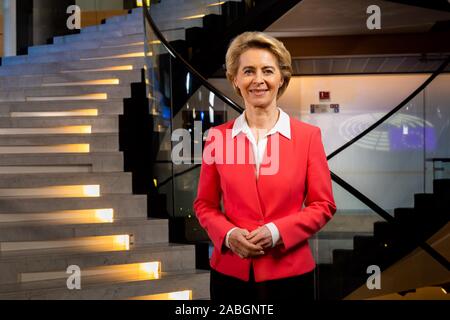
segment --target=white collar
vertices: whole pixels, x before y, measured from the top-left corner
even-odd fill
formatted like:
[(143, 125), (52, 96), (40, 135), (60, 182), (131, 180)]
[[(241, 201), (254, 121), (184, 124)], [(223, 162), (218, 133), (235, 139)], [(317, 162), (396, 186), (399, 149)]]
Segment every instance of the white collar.
[[(280, 114), (278, 120), (275, 125), (266, 135), (267, 136), (278, 132), (287, 138), (291, 139), (290, 116), (281, 109), (279, 107)], [(246, 120), (245, 115), (245, 110), (235, 121), (233, 125), (232, 132), (232, 138), (236, 137), (241, 131), (245, 134), (249, 133), (250, 129)]]

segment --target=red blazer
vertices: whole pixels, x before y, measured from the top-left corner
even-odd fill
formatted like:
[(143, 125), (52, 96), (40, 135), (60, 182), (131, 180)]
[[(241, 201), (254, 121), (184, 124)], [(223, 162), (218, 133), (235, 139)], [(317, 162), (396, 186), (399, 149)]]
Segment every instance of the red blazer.
[[(326, 224), (332, 217), (336, 210), (332, 190), (330, 174), (321, 138), (320, 129), (295, 119), (290, 118), (291, 140), (277, 133), (268, 137), (265, 160), (274, 135), (278, 135), (280, 152), (278, 173), (271, 175), (260, 175), (257, 180), (255, 173), (255, 166), (247, 156), (244, 164), (206, 163), (205, 154), (210, 141), (212, 130), (220, 130), (223, 134), (223, 147), (225, 152), (233, 144), (231, 134), (226, 135), (226, 130), (233, 128), (234, 120), (211, 129), (205, 146), (197, 196), (194, 202), (194, 209), (201, 225), (207, 232), (214, 245), (214, 249), (210, 263), (211, 267), (221, 273), (247, 281), (249, 280), (250, 265), (253, 264), (255, 278), (256, 282), (295, 276), (311, 271), (315, 268), (315, 262), (307, 240)], [(227, 232), (234, 227), (244, 228), (251, 231), (272, 221), (278, 229), (283, 243), (265, 251), (265, 255), (254, 258), (242, 259), (225, 246), (224, 242)], [(251, 151), (251, 144), (245, 136), (245, 147)], [(223, 199), (223, 211), (220, 207)]]

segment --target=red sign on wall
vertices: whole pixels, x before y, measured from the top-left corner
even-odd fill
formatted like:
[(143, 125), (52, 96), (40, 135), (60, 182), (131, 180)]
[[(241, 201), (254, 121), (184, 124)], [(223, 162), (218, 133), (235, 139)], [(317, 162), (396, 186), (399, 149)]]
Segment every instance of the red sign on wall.
[(330, 92), (324, 91), (320, 91), (319, 94), (319, 99), (322, 100), (329, 100), (330, 98)]

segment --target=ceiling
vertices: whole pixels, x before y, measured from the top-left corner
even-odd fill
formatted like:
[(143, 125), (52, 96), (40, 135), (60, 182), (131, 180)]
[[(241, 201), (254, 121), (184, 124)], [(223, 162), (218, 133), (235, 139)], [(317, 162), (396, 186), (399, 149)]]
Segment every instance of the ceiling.
[[(267, 29), (264, 31), (276, 37), (302, 37), (370, 34), (409, 33), (427, 32), (439, 21), (450, 21), (450, 12), (442, 10), (435, 10), (416, 6), (397, 3), (393, 1), (373, 0), (303, 0), (296, 6), (279, 19)], [(366, 25), (367, 18), (371, 15), (366, 13), (367, 9), (371, 5), (379, 5), (381, 12), (381, 30), (369, 30)], [(428, 4), (433, 1), (428, 0)]]
[[(399, 73), (433, 73), (442, 65), (445, 60), (443, 56), (437, 55), (399, 55), (393, 56), (385, 55), (379, 56), (334, 57), (320, 58), (294, 58), (292, 62), (293, 72), (294, 75), (324, 75), (347, 74), (376, 74)], [(450, 73), (450, 65), (443, 70)]]

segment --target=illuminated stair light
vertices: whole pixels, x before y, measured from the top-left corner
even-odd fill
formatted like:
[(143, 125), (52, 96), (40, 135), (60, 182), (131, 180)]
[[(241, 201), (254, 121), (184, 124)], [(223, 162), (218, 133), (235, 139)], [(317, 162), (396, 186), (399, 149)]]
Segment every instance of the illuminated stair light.
[(159, 262), (150, 262), (148, 263), (143, 263), (139, 264), (139, 274), (142, 275), (147, 278), (152, 279), (160, 279), (161, 277), (161, 263)]
[(65, 198), (100, 197), (100, 185), (74, 185), (72, 186), (53, 186), (49, 187), (27, 188), (14, 188), (0, 189), (0, 197), (22, 197), (45, 198)]
[(100, 186), (98, 185), (85, 185), (87, 186), (83, 186), (83, 193), (85, 197), (100, 197)]
[(130, 300), (192, 300), (192, 291), (190, 290), (184, 290), (186, 291), (182, 291), (167, 293), (157, 294), (144, 296), (136, 297), (135, 297)]
[(41, 128), (0, 128), (0, 135), (17, 135), (38, 134), (92, 134), (92, 126), (63, 126), (65, 127)]
[(119, 235), (114, 237), (114, 242), (113, 240), (114, 248), (117, 250), (129, 250), (130, 248), (130, 236), (128, 235)]
[(95, 211), (95, 217), (98, 222), (105, 223), (113, 223), (114, 221), (114, 210), (112, 209), (98, 209), (96, 210)]
[(74, 210), (69, 210), (44, 213), (30, 213), (10, 214), (4, 213), (0, 215), (0, 223), (11, 222), (23, 222), (44, 221), (48, 224), (80, 224), (97, 223), (102, 224), (114, 222), (114, 210), (110, 208), (111, 209), (96, 209)]
[(80, 109), (78, 110), (65, 111), (57, 112), (12, 112), (11, 111), (10, 116), (14, 118), (29, 117), (60, 117), (83, 116), (98, 116), (99, 114), (98, 109)]
[(161, 41), (159, 40), (153, 40), (148, 43), (150, 44), (161, 44)]
[(133, 42), (135, 43), (131, 43), (119, 45), (116, 45), (102, 46), (100, 47), (106, 49), (109, 48), (119, 48), (133, 46), (144, 45), (144, 42)]
[(30, 241), (8, 242), (0, 242), (0, 252), (14, 251), (31, 250), (54, 249), (71, 249), (84, 252), (98, 252), (121, 251), (126, 251), (130, 249), (129, 235), (110, 235), (106, 236), (100, 236), (82, 237), (78, 238), (57, 240), (41, 241)]
[(182, 291), (176, 292), (168, 293), (168, 299), (171, 300), (191, 300), (192, 298), (192, 291), (188, 290), (184, 291)]
[[(143, 5), (143, 0), (136, 0), (136, 6), (138, 7), (142, 7)], [(150, 7), (150, 0), (146, 0), (146, 3), (147, 7)]]
[(101, 68), (89, 69), (69, 70), (61, 71), (61, 73), (69, 73), (88, 72), (99, 72), (118, 71), (130, 71), (134, 69), (133, 65), (125, 65), (121, 66), (116, 66)]
[(32, 166), (34, 165), (14, 166), (0, 166), (0, 174), (14, 174), (37, 173), (88, 173), (92, 172), (92, 165), (84, 164), (86, 165), (71, 165), (73, 166), (66, 165), (58, 166), (60, 165), (50, 166), (40, 165)]
[(71, 82), (51, 83), (46, 83), (42, 84), (42, 87), (55, 87), (76, 86), (84, 86), (105, 85), (118, 85), (120, 84), (120, 80), (115, 78), (113, 79), (108, 79), (90, 80), (75, 82)]
[(136, 52), (134, 53), (122, 54), (118, 55), (106, 56), (98, 57), (86, 58), (82, 58), (79, 60), (84, 61), (93, 61), (98, 60), (115, 59), (128, 58), (132, 58), (145, 57), (145, 53), (143, 52)]
[(222, 2), (213, 3), (206, 6), (210, 7), (215, 6), (219, 6), (225, 3), (225, 1), (220, 1)]
[(90, 144), (67, 144), (65, 145), (43, 146), (0, 146), (0, 154), (26, 154), (39, 153), (43, 154), (48, 153), (90, 153)]
[(60, 96), (38, 97), (26, 97), (26, 101), (72, 101), (93, 100), (105, 100), (109, 99), (107, 93), (98, 93), (96, 94), (89, 94), (73, 96)]
[[(137, 263), (117, 265), (111, 265), (87, 268), (83, 268), (82, 275), (87, 282), (108, 280), (123, 281), (132, 281), (155, 280), (160, 278), (160, 262), (150, 262), (146, 263)], [(27, 282), (52, 280), (59, 279), (66, 279), (67, 275), (66, 271), (51, 271), (47, 272), (20, 273), (19, 277), (19, 281), (23, 283)]]
[(194, 15), (185, 17), (179, 18), (179, 20), (183, 20), (198, 19), (202, 18), (206, 15), (204, 14), (200, 14), (198, 15)]

